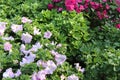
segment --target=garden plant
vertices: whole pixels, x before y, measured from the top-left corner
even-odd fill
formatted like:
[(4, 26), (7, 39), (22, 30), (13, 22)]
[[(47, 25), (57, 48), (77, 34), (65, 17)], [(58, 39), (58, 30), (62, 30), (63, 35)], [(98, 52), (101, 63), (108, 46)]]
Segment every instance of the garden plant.
[(120, 0), (0, 0), (0, 80), (120, 80)]

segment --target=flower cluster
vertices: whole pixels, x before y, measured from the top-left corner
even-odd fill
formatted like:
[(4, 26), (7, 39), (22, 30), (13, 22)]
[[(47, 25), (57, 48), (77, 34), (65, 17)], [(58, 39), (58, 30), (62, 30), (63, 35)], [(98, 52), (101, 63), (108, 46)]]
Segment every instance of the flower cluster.
[[(97, 26), (101, 26), (102, 24), (105, 25), (102, 23), (105, 23), (104, 20), (108, 20), (112, 21), (113, 19), (118, 20), (118, 19), (117, 15), (115, 18), (114, 14), (115, 16), (114, 12), (118, 13), (119, 15), (120, 11), (120, 1), (118, 0), (112, 1), (114, 0), (105, 0), (99, 1), (95, 0), (97, 1), (93, 0), (95, 1), (91, 0), (55, 0), (55, 1), (53, 0), (52, 3), (48, 4), (48, 8), (49, 10), (54, 9), (58, 8), (57, 9), (58, 11), (60, 10), (61, 12), (64, 8), (64, 10), (71, 11), (76, 11), (78, 13), (83, 12), (87, 14), (89, 14), (90, 18), (88, 17), (86, 18), (89, 18), (90, 22), (93, 23), (96, 21), (102, 21), (97, 24), (99, 25), (95, 25), (95, 27)], [(114, 11), (112, 6), (114, 2), (117, 6), (115, 10), (114, 8)], [(60, 6), (56, 4), (61, 4), (61, 2), (63, 6)], [(117, 20), (116, 23), (118, 22)], [(93, 24), (92, 27), (94, 26)]]
[[(60, 43), (58, 44), (53, 41), (50, 43), (46, 43), (45, 46), (51, 45), (56, 47), (55, 48), (51, 50), (46, 49), (44, 50), (48, 50), (50, 55), (54, 57), (53, 60), (49, 60), (45, 61), (39, 58), (38, 60), (37, 55), (36, 53), (40, 51), (40, 49), (44, 48), (44, 44), (42, 44), (38, 41), (37, 40), (35, 44), (33, 44), (32, 42), (34, 38), (34, 36), (39, 36), (40, 34), (43, 38), (44, 39), (49, 40), (52, 36), (53, 35), (51, 31), (49, 30), (45, 31), (43, 34), (42, 36), (42, 34), (39, 29), (38, 30), (35, 26), (33, 29), (33, 30), (32, 34), (28, 32), (25, 32), (24, 34), (24, 27), (25, 23), (29, 24), (33, 23), (31, 22), (33, 21), (25, 17), (23, 17), (21, 22), (24, 23), (19, 25), (17, 24), (12, 24), (10, 28), (13, 33), (18, 34), (16, 33), (21, 32), (20, 37), (21, 42), (20, 45), (20, 49), (19, 47), (21, 58), (22, 58), (21, 61), (15, 60), (13, 61), (21, 66), (20, 67), (17, 71), (16, 69), (16, 74), (12, 69), (14, 68), (9, 68), (4, 72), (3, 73), (3, 78), (15, 78), (21, 76), (22, 74), (21, 68), (27, 65), (32, 63), (36, 63), (37, 67), (42, 67), (42, 69), (37, 71), (38, 72), (33, 72), (32, 77), (31, 79), (34, 80), (45, 80), (47, 75), (52, 74), (53, 74), (56, 69), (65, 62), (67, 58), (66, 55), (61, 54), (55, 50), (58, 49), (62, 47), (62, 44)], [(11, 41), (14, 42), (16, 38), (15, 36), (11, 35), (8, 37), (5, 36), (5, 33), (4, 33), (7, 27), (5, 22), (1, 22), (0, 25), (1, 30), (2, 28), (1, 35), (2, 38), (5, 42), (3, 46), (4, 48), (5, 53), (6, 52), (12, 53), (8, 55), (11, 55), (13, 53), (12, 49), (14, 48), (11, 42)], [(76, 78), (74, 79), (78, 80), (78, 76), (77, 78), (74, 74), (73, 77), (71, 76), (68, 77), (68, 80), (72, 80), (72, 78)], [(32, 47), (28, 49), (26, 46), (26, 45), (30, 45), (32, 44)], [(55, 2), (57, 2), (56, 0)], [(37, 63), (36, 61), (37, 59)]]

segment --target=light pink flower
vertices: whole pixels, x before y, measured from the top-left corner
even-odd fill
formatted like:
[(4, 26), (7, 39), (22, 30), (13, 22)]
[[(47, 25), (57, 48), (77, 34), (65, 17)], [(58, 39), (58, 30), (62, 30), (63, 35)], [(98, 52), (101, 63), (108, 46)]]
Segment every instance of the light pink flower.
[(55, 54), (55, 59), (57, 63), (57, 65), (60, 65), (64, 63), (66, 59), (66, 56), (61, 54), (57, 54), (56, 56)]
[(0, 36), (3, 36), (6, 28), (6, 24), (8, 23), (5, 22), (0, 22)]
[(52, 35), (53, 34), (49, 31), (48, 31), (44, 33), (44, 38), (45, 38), (49, 39)]
[(32, 40), (32, 36), (28, 33), (23, 33), (21, 39), (22, 41), (26, 43), (30, 43)]
[(67, 80), (79, 80), (78, 76), (77, 76), (74, 74), (73, 74), (69, 76), (68, 75)]
[(44, 70), (46, 74), (53, 74), (53, 73), (56, 69), (57, 67), (53, 61), (49, 60), (48, 60), (46, 64), (47, 64)]
[(31, 20), (26, 17), (22, 17), (22, 23), (28, 23), (26, 22), (30, 23), (33, 21)]
[(23, 30), (23, 26), (22, 25), (12, 24), (11, 28), (14, 33), (18, 33), (16, 32), (21, 31)]
[(12, 44), (8, 43), (10, 42), (5, 42), (7, 43), (4, 43), (4, 50), (6, 51), (10, 51), (12, 47)]
[(14, 73), (15, 77), (19, 77), (21, 74), (21, 72), (19, 68), (15, 74)]
[(15, 76), (12, 70), (12, 68), (8, 68), (3, 74), (3, 77), (6, 78), (13, 78)]

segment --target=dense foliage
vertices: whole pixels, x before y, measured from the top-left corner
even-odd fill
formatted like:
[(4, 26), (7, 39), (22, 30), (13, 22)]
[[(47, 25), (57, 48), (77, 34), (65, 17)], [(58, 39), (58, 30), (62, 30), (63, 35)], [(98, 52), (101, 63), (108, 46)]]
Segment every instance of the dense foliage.
[(116, 1), (110, 0), (0, 0), (0, 79), (3, 80), (61, 80), (116, 80), (120, 80), (120, 36), (119, 38), (120, 30), (120, 24), (119, 22), (120, 18), (119, 12), (120, 14), (120, 8), (118, 3), (116, 6), (115, 2), (119, 3), (119, 0), (114, 0)]

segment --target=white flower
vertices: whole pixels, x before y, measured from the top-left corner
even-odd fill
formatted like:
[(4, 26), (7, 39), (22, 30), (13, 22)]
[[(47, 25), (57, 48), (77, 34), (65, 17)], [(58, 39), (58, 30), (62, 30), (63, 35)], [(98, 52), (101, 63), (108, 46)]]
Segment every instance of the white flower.
[(38, 35), (42, 33), (38, 30), (40, 29), (37, 29), (35, 26), (34, 28), (34, 32), (33, 30), (34, 35)]
[(21, 31), (23, 30), (23, 26), (22, 25), (12, 24), (11, 28), (14, 33), (18, 33), (16, 32)]

